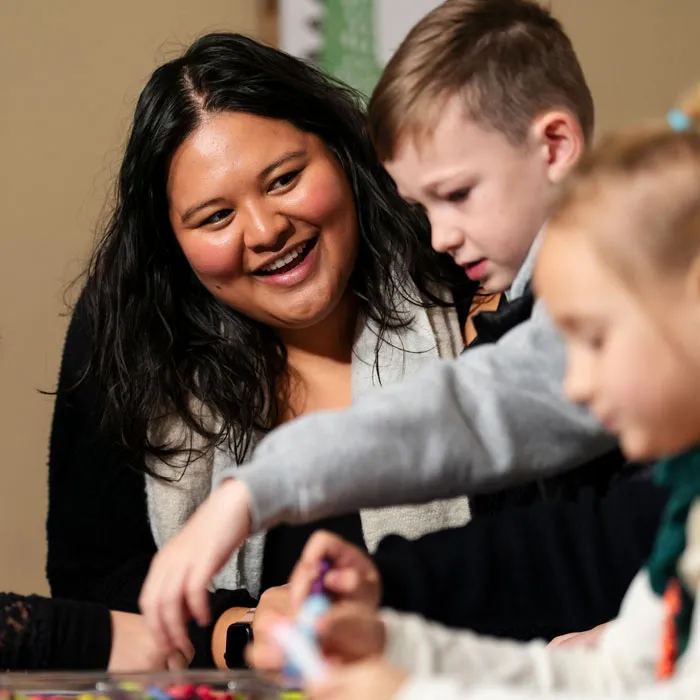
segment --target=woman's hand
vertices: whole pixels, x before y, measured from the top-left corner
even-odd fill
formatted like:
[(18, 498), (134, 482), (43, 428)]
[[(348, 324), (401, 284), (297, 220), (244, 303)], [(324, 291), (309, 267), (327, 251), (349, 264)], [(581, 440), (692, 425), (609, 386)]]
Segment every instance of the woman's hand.
[(183, 651), (166, 652), (157, 643), (141, 615), (111, 611), (112, 639), (111, 650), (108, 668), (109, 672), (138, 672), (164, 670), (186, 669), (191, 662), (195, 652), (189, 640)]
[[(347, 602), (336, 605), (318, 621), (316, 628), (319, 647), (325, 658), (333, 664), (342, 665), (380, 656), (383, 652), (385, 644), (385, 627), (375, 610), (361, 604)], [(278, 670), (284, 666), (285, 658), (274, 637), (274, 627), (282, 621), (294, 623), (289, 617), (277, 614), (272, 610), (256, 625), (253, 644), (246, 651), (246, 660), (251, 667), (261, 670)]]
[(208, 625), (210, 617), (207, 588), (213, 576), (220, 570), (236, 548), (240, 546), (250, 534), (249, 491), (242, 482), (230, 480), (223, 483), (197, 510), (180, 533), (161, 549), (154, 559), (140, 597), (140, 605), (149, 627), (160, 645), (166, 650), (185, 650), (189, 642), (185, 624), (191, 616), (202, 626)]
[(386, 660), (375, 659), (345, 667), (332, 669), (322, 681), (312, 685), (305, 691), (309, 700), (357, 700), (357, 698), (370, 698), (374, 700), (390, 700), (396, 696), (407, 678), (407, 673), (390, 665)]
[(222, 669), (228, 669), (225, 658), (227, 643), (227, 632), (230, 625), (238, 622), (248, 614), (251, 609), (247, 607), (232, 607), (223, 612), (216, 621), (212, 633), (211, 645), (212, 649), (212, 657), (217, 668)]
[(375, 609), (379, 606), (381, 595), (381, 583), (379, 574), (372, 560), (365, 552), (333, 534), (326, 531), (318, 531), (312, 535), (293, 571), (289, 582), (291, 599), (294, 610), (299, 609), (310, 592), (313, 581), (318, 577), (322, 561), (327, 557), (332, 563), (332, 568), (324, 577), (325, 588), (339, 601), (356, 602)]
[[(289, 595), (289, 585), (271, 588), (263, 593), (254, 614), (252, 624), (254, 637), (258, 637), (268, 626), (265, 621), (271, 616), (275, 618), (291, 616), (291, 605)], [(214, 628), (212, 638), (212, 653), (216, 666), (221, 669), (227, 668), (224, 656), (226, 649), (226, 638), (229, 625), (236, 623), (248, 613), (250, 609), (237, 607), (228, 609), (219, 617)], [(281, 667), (281, 663), (263, 667), (269, 670), (279, 670)]]

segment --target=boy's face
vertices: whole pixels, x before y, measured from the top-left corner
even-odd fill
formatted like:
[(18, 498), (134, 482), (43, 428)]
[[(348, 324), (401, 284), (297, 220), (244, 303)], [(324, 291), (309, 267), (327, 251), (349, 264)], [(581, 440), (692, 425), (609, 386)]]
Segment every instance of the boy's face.
[[(535, 285), (566, 340), (567, 350), (566, 395), (574, 402), (586, 405), (610, 432), (617, 435), (627, 457), (633, 460), (650, 460), (684, 451), (700, 440), (697, 416), (700, 411), (700, 370), (677, 348), (683, 323), (688, 328), (680, 280), (663, 284), (656, 279), (650, 283), (659, 302), (660, 318), (602, 259), (586, 235), (577, 228), (548, 231), (536, 265)], [(582, 225), (606, 226), (612, 223), (598, 218)], [(624, 224), (622, 211), (617, 221), (619, 234)]]
[(484, 129), (466, 116), (458, 99), (450, 100), (433, 133), (425, 136), (408, 137), (400, 143), (394, 158), (384, 164), (404, 198), (423, 207), (430, 221), (433, 247), (439, 252), (449, 253), (472, 280), (479, 281), (486, 292), (503, 292), (511, 286), (548, 214), (553, 186), (550, 175), (549, 150), (538, 139), (528, 138), (522, 145), (514, 146), (502, 133)]

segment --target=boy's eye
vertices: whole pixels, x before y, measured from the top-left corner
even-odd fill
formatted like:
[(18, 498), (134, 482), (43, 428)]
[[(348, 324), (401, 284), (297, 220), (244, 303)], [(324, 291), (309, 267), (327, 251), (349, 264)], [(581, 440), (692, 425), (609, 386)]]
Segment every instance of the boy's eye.
[(301, 172), (301, 170), (294, 170), (296, 171), (291, 171), (280, 176), (271, 182), (269, 189), (272, 190), (283, 188), (293, 183)]
[(233, 209), (228, 208), (219, 210), (214, 213), (201, 222), (200, 226), (205, 226), (219, 223), (223, 221), (227, 218), (233, 213)]
[(470, 193), (471, 188), (462, 188), (449, 193), (446, 197), (446, 201), (453, 203), (458, 203), (462, 202), (467, 199)]

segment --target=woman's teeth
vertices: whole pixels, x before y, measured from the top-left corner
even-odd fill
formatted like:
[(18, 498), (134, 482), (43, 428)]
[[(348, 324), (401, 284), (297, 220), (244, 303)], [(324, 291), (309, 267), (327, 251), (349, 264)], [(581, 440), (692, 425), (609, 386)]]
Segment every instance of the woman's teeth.
[(260, 269), (261, 272), (270, 273), (291, 263), (303, 253), (308, 242), (308, 241), (299, 245), (283, 257), (278, 259), (272, 263)]

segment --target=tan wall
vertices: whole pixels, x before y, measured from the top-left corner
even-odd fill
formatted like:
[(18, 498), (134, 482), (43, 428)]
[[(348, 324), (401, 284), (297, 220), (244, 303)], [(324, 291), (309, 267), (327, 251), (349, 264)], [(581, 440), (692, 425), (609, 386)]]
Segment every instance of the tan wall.
[[(178, 46), (206, 29), (228, 28), (251, 33), (256, 32), (255, 0), (65, 0), (0, 1), (0, 64), (3, 68), (0, 115), (0, 385), (3, 399), (0, 405), (0, 590), (46, 591), (43, 574), (47, 443), (52, 401), (36, 392), (54, 386), (66, 322), (60, 316), (63, 286), (75, 273), (92, 240), (92, 231), (106, 195), (137, 92), (157, 62), (178, 51)], [(662, 115), (680, 90), (698, 77), (700, 5), (696, 0), (552, 0), (552, 5), (572, 35), (596, 97), (601, 128), (649, 115)]]
[(0, 590), (45, 591), (44, 574), (47, 442), (53, 400), (36, 392), (54, 387), (66, 321), (60, 317), (64, 285), (79, 269), (77, 262), (89, 249), (95, 225), (107, 193), (137, 94), (157, 62), (176, 54), (181, 46), (205, 30), (228, 29), (254, 34), (257, 28), (256, 0), (10, 0), (0, 2), (0, 63), (3, 75), (0, 96), (0, 438)]
[(673, 104), (679, 94), (700, 79), (700, 42), (697, 37), (700, 26), (700, 2), (696, 0), (550, 0), (548, 4), (563, 23), (572, 38), (593, 92), (598, 112), (598, 132), (649, 117), (662, 117)]

